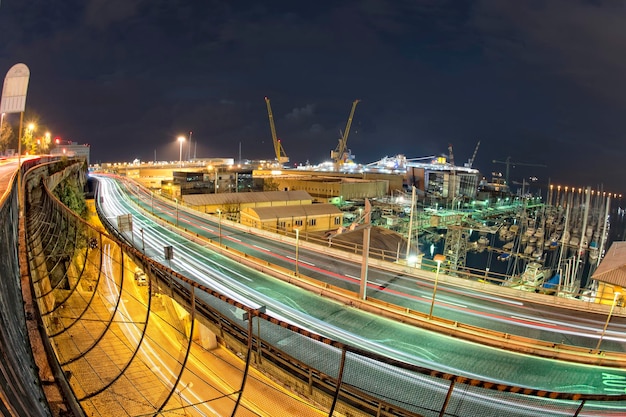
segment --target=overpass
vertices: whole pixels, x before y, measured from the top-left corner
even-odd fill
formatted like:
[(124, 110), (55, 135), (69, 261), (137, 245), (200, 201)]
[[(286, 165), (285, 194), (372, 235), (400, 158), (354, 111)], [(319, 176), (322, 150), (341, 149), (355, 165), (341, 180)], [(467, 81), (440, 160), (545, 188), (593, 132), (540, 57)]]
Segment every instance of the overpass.
[[(60, 382), (69, 403), (75, 402), (80, 406), (71, 412), (107, 415), (181, 415), (305, 415), (298, 412), (279, 411), (278, 405), (306, 405), (304, 409), (319, 415), (377, 415), (381, 416), (482, 415), (515, 416), (546, 415), (621, 415), (626, 398), (621, 380), (610, 381), (621, 395), (587, 394), (583, 390), (547, 391), (483, 381), (415, 365), (325, 337), (293, 324), (288, 318), (268, 315), (262, 305), (250, 305), (226, 288), (220, 291), (204, 286), (151, 259), (122, 239), (104, 233), (79, 219), (49, 193), (61, 179), (46, 170), (26, 177), (25, 239), (37, 317), (53, 368), (55, 381)], [(3, 234), (17, 238), (16, 190), (14, 185), (9, 196), (14, 208), (2, 214)], [(2, 395), (5, 409), (21, 415), (47, 415), (46, 401), (38, 401), (39, 412), (22, 414), (13, 402), (20, 395)], [(32, 382), (15, 390), (41, 399), (42, 384)], [(149, 275), (148, 286), (138, 285), (134, 278), (137, 266)], [(12, 298), (13, 310), (3, 314), (3, 318), (18, 316), (18, 294), (14, 289)], [(2, 339), (22, 345), (21, 351), (29, 350), (24, 338), (8, 335)], [(3, 357), (3, 370), (20, 369), (13, 359)], [(19, 278), (5, 269), (8, 282), (19, 288)], [(214, 360), (210, 363), (195, 359), (208, 352)], [(66, 175), (81, 180), (74, 170)], [(270, 381), (282, 381), (278, 387)]]

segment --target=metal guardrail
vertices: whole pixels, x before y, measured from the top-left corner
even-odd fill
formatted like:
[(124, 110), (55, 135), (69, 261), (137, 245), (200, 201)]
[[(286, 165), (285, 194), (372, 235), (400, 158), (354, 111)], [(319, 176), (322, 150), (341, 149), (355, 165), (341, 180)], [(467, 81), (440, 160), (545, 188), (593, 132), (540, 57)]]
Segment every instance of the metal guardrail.
[[(19, 215), (17, 169), (0, 200), (0, 397), (0, 415), (52, 416), (52, 412), (44, 394), (37, 364), (33, 354), (29, 334), (29, 323), (33, 323), (34, 317), (25, 315), (25, 304), (23, 300), (18, 248), (19, 236)], [(23, 161), (21, 174), (39, 162), (35, 160)]]

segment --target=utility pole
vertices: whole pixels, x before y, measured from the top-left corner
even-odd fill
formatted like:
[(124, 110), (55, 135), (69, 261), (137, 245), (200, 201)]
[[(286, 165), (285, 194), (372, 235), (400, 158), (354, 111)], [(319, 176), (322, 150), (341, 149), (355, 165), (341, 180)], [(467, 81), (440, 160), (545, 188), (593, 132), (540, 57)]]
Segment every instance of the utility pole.
[[(406, 260), (407, 266), (410, 258), (410, 253), (412, 233), (414, 216), (415, 205), (416, 193), (416, 187), (412, 186), (411, 209), (410, 214), (409, 227), (407, 239)], [(418, 256), (420, 253), (415, 254)]]
[[(189, 134), (189, 145), (188, 149), (187, 160), (190, 161), (191, 159), (191, 153), (192, 135), (192, 131), (190, 131)], [(194, 153), (194, 159), (195, 157), (195, 151)]]

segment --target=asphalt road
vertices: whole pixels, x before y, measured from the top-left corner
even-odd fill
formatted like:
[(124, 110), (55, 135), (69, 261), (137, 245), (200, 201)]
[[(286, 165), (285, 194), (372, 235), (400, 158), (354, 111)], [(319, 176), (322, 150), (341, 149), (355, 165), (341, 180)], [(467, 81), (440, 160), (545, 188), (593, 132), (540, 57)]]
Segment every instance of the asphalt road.
[[(254, 307), (266, 305), (269, 314), (339, 341), (379, 353), (408, 363), (478, 379), (550, 391), (603, 394), (616, 394), (615, 387), (606, 381), (626, 381), (626, 370), (569, 363), (503, 351), (445, 336), (376, 316), (319, 297), (251, 269), (218, 254), (209, 248), (190, 242), (169, 228), (156, 225), (120, 188), (117, 182), (109, 179), (99, 178), (103, 200), (102, 208), (110, 220), (121, 214), (132, 213), (135, 231), (135, 246), (140, 248), (145, 245), (146, 254), (167, 265), (163, 257), (163, 245), (174, 245), (175, 257), (171, 267), (185, 275)], [(302, 355), (302, 345), (278, 338), (279, 346), (295, 356)], [(626, 411), (626, 405), (611, 403), (606, 414), (598, 409), (598, 415), (611, 415), (616, 410)], [(396, 381), (388, 387), (400, 386), (405, 375), (391, 373), (384, 376)], [(432, 383), (424, 381), (420, 389), (433, 389), (433, 395), (439, 395)], [(194, 224), (200, 228), (213, 229), (214, 224), (205, 225), (195, 220)], [(525, 412), (522, 406), (518, 415), (536, 415), (537, 410)], [(240, 242), (244, 240), (240, 232), (232, 232)], [(139, 228), (143, 229), (144, 241), (140, 240)], [(185, 221), (179, 211), (179, 222)], [(225, 311), (224, 314), (237, 315), (231, 311)], [(380, 364), (373, 364), (379, 373)], [(413, 383), (418, 383), (419, 378), (412, 378)], [(169, 212), (175, 218), (177, 213)]]
[[(464, 288), (439, 280), (433, 314), (445, 319), (500, 332), (556, 343), (595, 349), (606, 325), (607, 314), (583, 311), (585, 302), (581, 301), (581, 311), (567, 310), (551, 305)], [(216, 241), (220, 239), (224, 245), (295, 271), (295, 248), (293, 239), (271, 239), (242, 231), (242, 227), (232, 227), (230, 222), (221, 221), (216, 217), (177, 209), (175, 204), (157, 198), (153, 198), (142, 189), (131, 186), (128, 192), (133, 192), (133, 202), (158, 216), (191, 232)], [(416, 270), (414, 274), (402, 274), (370, 266), (368, 272), (368, 284), (367, 295), (386, 302), (428, 314), (432, 301), (434, 273)], [(323, 246), (303, 247), (304, 237), (301, 233), (298, 262), (299, 273), (329, 284), (358, 293), (360, 283), (361, 265), (326, 254)], [(601, 347), (605, 351), (626, 352), (626, 318), (618, 307), (614, 312), (602, 340)], [(491, 290), (497, 293), (497, 285)]]

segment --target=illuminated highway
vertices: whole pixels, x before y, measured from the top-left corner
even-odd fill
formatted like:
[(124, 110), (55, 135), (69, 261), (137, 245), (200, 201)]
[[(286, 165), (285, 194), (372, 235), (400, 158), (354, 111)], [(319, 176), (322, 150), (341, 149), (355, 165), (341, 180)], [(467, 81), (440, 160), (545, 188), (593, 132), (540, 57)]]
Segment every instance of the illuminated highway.
[[(116, 278), (118, 276), (113, 260), (116, 256), (111, 253), (116, 246), (106, 242), (103, 246), (104, 255), (102, 269), (106, 284), (105, 296), (110, 307), (117, 310), (119, 316), (118, 325), (132, 346), (142, 346), (139, 351), (140, 359), (160, 380), (168, 390), (173, 389), (180, 369), (180, 353), (187, 349), (187, 340), (177, 331), (173, 330), (172, 325), (159, 314), (152, 313), (144, 330), (145, 307), (142, 303), (148, 287), (133, 284), (130, 291), (122, 294)], [(181, 376), (172, 406), (166, 407), (170, 413), (179, 413), (186, 416), (223, 416), (232, 414), (232, 403), (228, 395), (237, 390), (241, 383), (239, 379), (241, 370), (236, 367), (239, 360), (230, 352), (224, 349), (205, 350), (191, 344), (189, 357), (185, 362), (186, 370)], [(242, 405), (237, 412), (238, 416), (251, 416), (270, 415), (274, 410), (283, 408), (267, 399), (254, 403), (250, 401), (255, 395), (251, 394), (242, 398)], [(296, 407), (299, 416), (319, 416), (324, 415), (311, 407)], [(269, 388), (262, 383), (258, 383), (256, 378), (251, 378), (250, 384), (254, 387), (253, 392), (260, 396)], [(206, 401), (207, 397), (221, 400)], [(123, 301), (118, 305), (117, 301), (121, 296)]]
[(9, 159), (5, 159), (0, 161), (0, 198), (7, 191), (7, 187), (12, 176), (16, 174), (17, 164), (17, 160)]
[[(487, 285), (485, 289), (493, 292), (477, 291), (448, 284), (440, 280), (434, 310), (435, 315), (446, 319), (496, 331), (550, 342), (595, 349), (606, 321), (606, 314), (564, 309), (557, 306), (540, 304), (531, 300), (521, 300), (496, 293), (499, 287)], [(153, 198), (143, 190), (131, 187), (135, 195), (133, 201), (157, 215), (194, 233), (218, 241), (220, 228), (222, 243), (230, 247), (292, 270), (295, 268), (294, 243), (243, 233), (241, 228), (232, 228), (226, 221), (219, 225), (215, 217), (192, 213), (176, 209), (175, 203), (170, 204), (160, 199)], [(430, 307), (433, 292), (432, 273), (430, 280), (370, 266), (368, 274), (368, 296), (396, 305), (427, 313)], [(299, 252), (299, 273), (357, 293), (360, 280), (360, 265), (331, 256), (320, 246), (316, 251), (305, 248), (301, 245)], [(626, 352), (626, 318), (615, 310), (602, 342), (602, 349), (609, 351)]]
[[(0, 159), (0, 198), (7, 192), (7, 187), (11, 178), (17, 174), (18, 160), (17, 156), (8, 158)], [(21, 159), (22, 164), (23, 162), (33, 159), (38, 159), (38, 156), (23, 156)]]
[[(448, 337), (389, 320), (332, 302), (250, 269), (211, 250), (181, 237), (174, 231), (156, 224), (131, 203), (113, 180), (99, 178), (103, 212), (114, 221), (117, 215), (132, 213), (135, 232), (135, 247), (142, 248), (138, 230), (142, 227), (146, 254), (163, 264), (169, 264), (163, 257), (163, 245), (173, 245), (175, 254), (171, 268), (251, 306), (265, 305), (269, 314), (328, 337), (416, 365), (495, 382), (553, 391), (605, 394), (616, 394), (604, 380), (626, 380), (626, 370), (561, 362), (494, 349)], [(272, 334), (265, 336), (295, 357), (303, 354), (299, 346), (290, 346), (288, 340), (271, 340)], [(405, 378), (413, 383), (419, 383), (420, 378), (413, 375), (387, 375), (388, 379)], [(535, 415), (538, 410), (525, 410), (521, 406), (519, 415)], [(597, 405), (615, 411), (617, 404)], [(237, 319), (235, 310), (223, 312)], [(367, 372), (378, 373), (385, 369), (368, 369)], [(439, 389), (424, 382), (431, 389)], [(486, 401), (475, 397), (473, 401)]]

